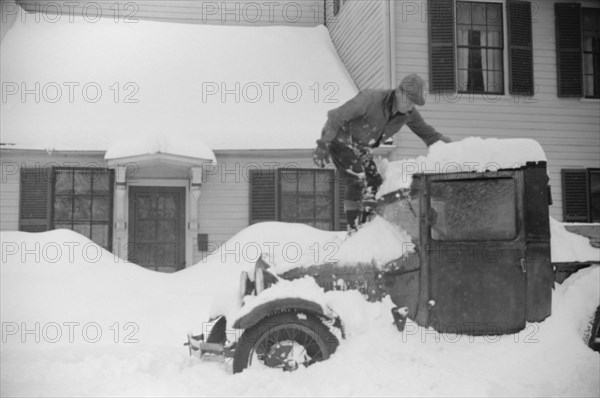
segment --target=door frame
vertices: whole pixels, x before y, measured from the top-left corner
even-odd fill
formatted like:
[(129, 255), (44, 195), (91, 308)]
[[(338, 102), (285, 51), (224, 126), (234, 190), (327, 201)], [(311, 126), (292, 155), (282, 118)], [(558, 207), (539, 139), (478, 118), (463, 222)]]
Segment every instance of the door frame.
[[(183, 210), (179, 217), (180, 227), (179, 251), (180, 255), (180, 261), (183, 260), (183, 266), (179, 269), (183, 269), (191, 264), (192, 254), (192, 249), (189, 243), (189, 230), (188, 226), (189, 220), (189, 213), (187, 210), (189, 206), (189, 184), (187, 180), (161, 179), (140, 179), (134, 183), (128, 184), (127, 201), (127, 211), (125, 216), (128, 221), (127, 230), (127, 237), (128, 247), (132, 243), (130, 239), (135, 227), (135, 222), (133, 218), (134, 213), (131, 207), (134, 196), (132, 191), (142, 191), (146, 190), (150, 191), (177, 192), (183, 193), (183, 197), (181, 200), (183, 204)], [(130, 258), (128, 253), (126, 258)]]

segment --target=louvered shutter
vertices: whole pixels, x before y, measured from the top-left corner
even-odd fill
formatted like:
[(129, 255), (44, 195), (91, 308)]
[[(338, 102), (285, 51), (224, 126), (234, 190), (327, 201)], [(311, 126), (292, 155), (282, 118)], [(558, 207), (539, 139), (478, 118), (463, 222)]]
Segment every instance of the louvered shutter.
[(588, 193), (589, 191), (587, 173), (585, 169), (564, 169), (562, 173), (563, 207), (563, 221), (568, 222), (589, 222), (589, 210)]
[(252, 169), (249, 174), (250, 182), (250, 224), (265, 221), (273, 221), (277, 220), (276, 181), (276, 171), (273, 169)]
[(581, 97), (583, 93), (582, 68), (582, 57), (581, 8), (579, 4), (575, 3), (556, 3), (555, 8), (556, 42), (557, 58), (558, 97)]
[(344, 204), (346, 185), (343, 179), (338, 176), (340, 175), (336, 173), (336, 182), (335, 186), (337, 198), (337, 220), (338, 218), (336, 229), (338, 230), (345, 231), (347, 228), (347, 222), (344, 210)]
[(35, 168), (21, 168), (20, 173), (19, 230), (27, 232), (38, 232), (50, 230), (50, 207), (51, 173), (51, 169)]
[(429, 20), (430, 76), (430, 84), (429, 91), (432, 92), (456, 91), (455, 56), (455, 37), (454, 14), (454, 0), (428, 0)]
[(508, 15), (508, 35), (509, 57), (509, 74), (510, 78), (509, 91), (512, 94), (521, 94), (534, 95), (532, 33), (531, 4), (526, 1), (520, 1), (512, 0), (507, 3)]

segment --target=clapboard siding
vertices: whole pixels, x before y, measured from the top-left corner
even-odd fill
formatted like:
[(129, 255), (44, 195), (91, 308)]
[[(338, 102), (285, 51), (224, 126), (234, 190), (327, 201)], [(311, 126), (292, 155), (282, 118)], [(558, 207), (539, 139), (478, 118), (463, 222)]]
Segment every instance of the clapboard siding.
[[(551, 208), (551, 215), (562, 221), (562, 205), (561, 168), (583, 168), (600, 167), (600, 122), (599, 113), (600, 101), (562, 98), (557, 97), (555, 25), (554, 20), (554, 2), (535, 2), (532, 30), (534, 69), (534, 95), (485, 97), (462, 94), (444, 95), (428, 94), (426, 106), (421, 110), (426, 121), (455, 140), (471, 136), (492, 137), (531, 138), (537, 140), (545, 150), (548, 160), (554, 204)], [(427, 82), (429, 68), (427, 34), (427, 19), (420, 13), (408, 15), (402, 12), (408, 2), (398, 2), (396, 6), (396, 67), (398, 79), (411, 72), (420, 73)], [(423, 143), (405, 127), (397, 140), (399, 147), (393, 156), (395, 160), (427, 153)], [(505, 92), (508, 93), (508, 59), (505, 47)], [(426, 1), (411, 4), (425, 7)], [(584, 2), (582, 6), (593, 6), (594, 3)]]
[[(250, 192), (249, 173), (250, 168), (255, 169), (257, 165), (261, 168), (272, 169), (283, 167), (293, 167), (308, 168), (313, 167), (310, 150), (301, 155), (293, 154), (286, 156), (285, 151), (280, 151), (275, 155), (269, 153), (248, 155), (242, 152), (232, 154), (215, 151), (219, 167), (206, 177), (206, 181), (202, 184), (202, 192), (199, 202), (199, 216), (200, 228), (199, 233), (209, 233), (209, 248), (215, 249), (234, 235), (249, 225)], [(239, 164), (239, 174), (235, 175), (226, 171), (232, 169), (231, 164)], [(202, 260), (202, 253), (195, 253), (195, 262)], [(220, 166), (229, 165), (229, 169), (221, 171)]]
[(246, 0), (228, 0), (212, 1), (190, 0), (85, 0), (72, 2), (65, 0), (46, 2), (38, 0), (18, 0), (25, 10), (34, 12), (38, 11), (54, 14), (59, 13), (67, 19), (70, 15), (83, 16), (92, 20), (99, 14), (119, 22), (126, 20), (133, 21), (141, 19), (167, 22), (248, 25), (256, 26), (267, 25), (315, 26), (324, 22), (324, 5), (322, 1), (312, 0), (283, 0), (275, 2)]
[(331, 0), (327, 0), (328, 10), (326, 24), (339, 55), (359, 89), (370, 88), (385, 88), (385, 55), (384, 24), (383, 24), (385, 1), (373, 1), (355, 0), (345, 2), (337, 16), (332, 16), (331, 9)]

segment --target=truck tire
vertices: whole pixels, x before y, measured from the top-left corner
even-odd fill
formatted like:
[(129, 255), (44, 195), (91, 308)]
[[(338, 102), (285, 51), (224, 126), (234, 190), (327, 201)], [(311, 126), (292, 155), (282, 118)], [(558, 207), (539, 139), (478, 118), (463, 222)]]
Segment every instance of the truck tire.
[(294, 371), (301, 365), (306, 367), (316, 362), (328, 359), (330, 355), (334, 353), (339, 343), (337, 339), (317, 316), (300, 312), (287, 312), (270, 316), (262, 320), (254, 326), (245, 330), (239, 340), (236, 347), (233, 360), (233, 373), (242, 372), (245, 368), (259, 364), (269, 367), (281, 369), (285, 371)]

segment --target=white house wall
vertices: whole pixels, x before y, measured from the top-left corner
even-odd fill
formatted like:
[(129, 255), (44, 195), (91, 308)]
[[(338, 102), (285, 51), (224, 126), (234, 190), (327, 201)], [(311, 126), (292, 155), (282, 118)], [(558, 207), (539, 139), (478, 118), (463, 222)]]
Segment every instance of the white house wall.
[(338, 14), (334, 16), (332, 10), (332, 1), (328, 0), (328, 7), (327, 18), (325, 22), (330, 32), (331, 37), (340, 57), (344, 63), (358, 88), (386, 88), (385, 63), (386, 56), (384, 20), (386, 1), (359, 1), (351, 0), (344, 2)]
[[(557, 97), (557, 82), (554, 13), (554, 1), (532, 2), (535, 92), (533, 96), (514, 96), (508, 94), (508, 65), (506, 27), (506, 7), (503, 13), (505, 38), (504, 65), (505, 96), (456, 94), (427, 94), (427, 105), (420, 110), (425, 120), (441, 132), (456, 140), (471, 136), (492, 137), (524, 137), (536, 139), (543, 146), (547, 155), (554, 203), (550, 210), (553, 217), (562, 220), (561, 168), (585, 168), (600, 167), (600, 101)], [(362, 10), (371, 7), (384, 7), (385, 1), (347, 1), (342, 5), (337, 24), (328, 25), (331, 35), (343, 61), (360, 89), (382, 87), (381, 79), (367, 78), (370, 74), (364, 71), (382, 70), (380, 58), (371, 56), (350, 32), (358, 31), (362, 39), (369, 38), (383, 41), (381, 27), (385, 25), (383, 15), (379, 21), (369, 19)], [(391, 70), (395, 70), (395, 81), (399, 82), (407, 74), (417, 72), (428, 82), (429, 76), (429, 58), (427, 0), (394, 0), (392, 28), (394, 33)], [(393, 159), (412, 158), (426, 153), (425, 145), (405, 126), (395, 139), (399, 149), (393, 155)], [(579, 2), (584, 6), (598, 6), (598, 2)]]
[[(228, 152), (216, 150), (217, 166), (205, 168), (202, 187), (202, 191), (199, 201), (199, 220), (200, 226), (199, 233), (208, 233), (209, 247), (209, 252), (215, 249), (221, 244), (249, 225), (250, 192), (249, 177), (250, 170), (259, 168), (264, 169), (293, 168), (314, 168), (310, 151), (303, 153), (294, 152), (288, 156), (282, 151), (260, 151), (248, 152), (234, 151)], [(197, 240), (194, 240), (194, 262), (200, 261), (203, 254), (197, 250)], [(314, 132), (315, 140), (320, 132)]]
[(324, 22), (323, 0), (287, 0), (269, 1), (237, 0), (202, 1), (196, 0), (83, 0), (79, 1), (59, 0), (52, 1), (36, 0), (18, 0), (25, 10), (47, 13), (50, 20), (50, 14), (63, 16), (67, 18), (71, 15), (80, 15), (92, 20), (99, 15), (113, 19), (117, 22), (134, 22), (139, 19), (145, 19), (159, 21), (185, 23), (230, 24), (247, 25), (274, 25), (314, 26)]

